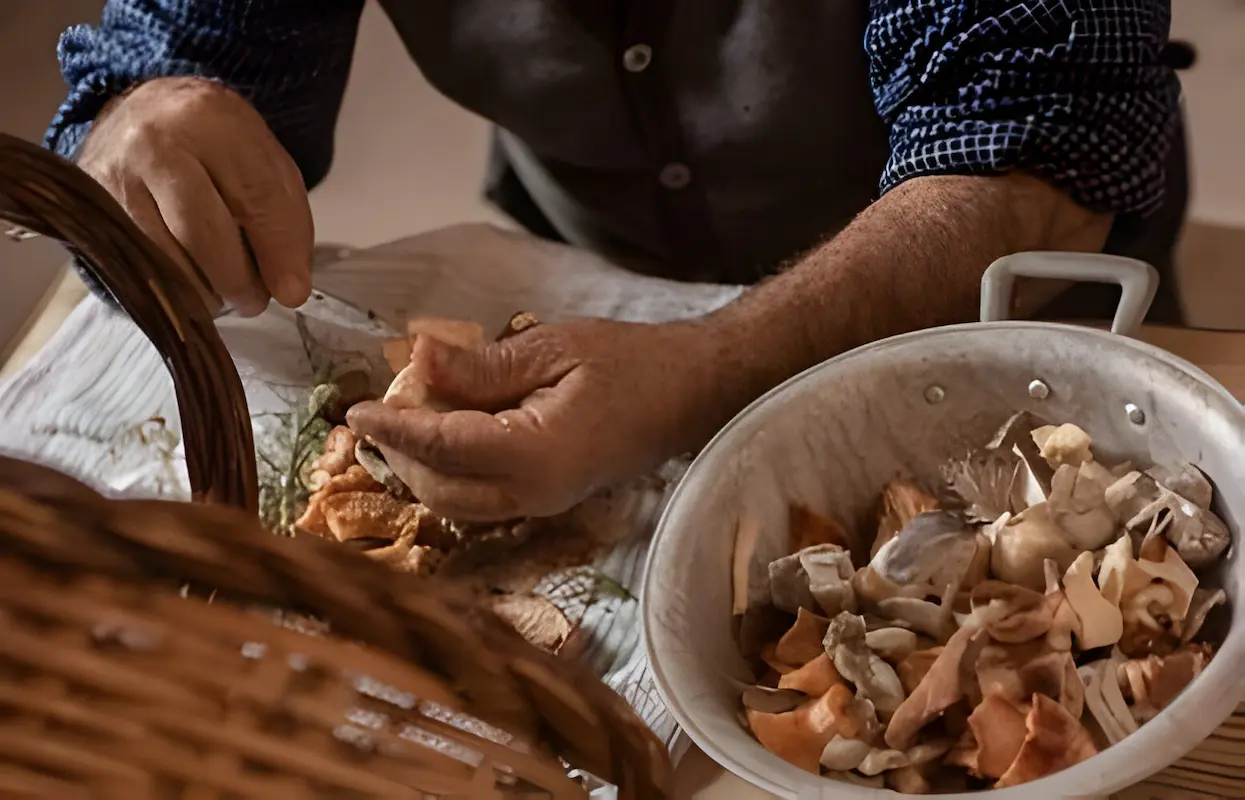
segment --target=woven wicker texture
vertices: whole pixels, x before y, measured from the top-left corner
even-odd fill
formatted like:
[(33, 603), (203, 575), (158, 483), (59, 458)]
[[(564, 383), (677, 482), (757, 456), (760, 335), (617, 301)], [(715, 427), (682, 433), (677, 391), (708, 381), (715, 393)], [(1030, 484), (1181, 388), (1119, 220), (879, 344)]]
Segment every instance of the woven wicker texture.
[(195, 283), (140, 231), (105, 189), (75, 166), (44, 149), (11, 136), (0, 134), (0, 216), (30, 231), (62, 241), (110, 293), (159, 351), (172, 374), (179, 406), (189, 479), (196, 499), (254, 509), (258, 506), (257, 476), (251, 424), (240, 379)]
[[(254, 516), (257, 500), (254, 446), (242, 385), (196, 286), (139, 231), (107, 193), (75, 166), (40, 148), (0, 134), (0, 218), (66, 243), (157, 347), (174, 377), (194, 504), (110, 500), (56, 471), (0, 457), (0, 797), (230, 798), (420, 798), (583, 797), (586, 791), (567, 776), (563, 761), (617, 785), (624, 798), (665, 798), (672, 776), (664, 748), (622, 700), (579, 665), (540, 652), (453, 586), (400, 574), (331, 542), (270, 536)], [(333, 634), (320, 635), (311, 619), (327, 623)]]

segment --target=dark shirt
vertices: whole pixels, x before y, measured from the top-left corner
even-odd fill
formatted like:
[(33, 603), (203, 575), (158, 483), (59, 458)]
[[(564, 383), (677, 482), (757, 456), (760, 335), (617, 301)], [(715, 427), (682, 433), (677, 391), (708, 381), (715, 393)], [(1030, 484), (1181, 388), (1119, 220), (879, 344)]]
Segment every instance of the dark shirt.
[[(910, 178), (932, 175), (994, 175), (1020, 169), (1044, 177), (1085, 207), (1118, 214), (1108, 250), (1143, 257), (1166, 270), (1186, 197), (1178, 80), (1162, 59), (1170, 22), (1170, 2), (1153, 0), (838, 0), (780, 3), (764, 0), (630, 2), (591, 0), (391, 0), (382, 3), (424, 76), (447, 96), (498, 125), (490, 194), (517, 218), (539, 232), (604, 252), (636, 268), (686, 279), (751, 282), (834, 234), (879, 195)], [(100, 26), (75, 26), (62, 37), (58, 54), (71, 92), (47, 133), (47, 145), (72, 156), (107, 98), (146, 78), (195, 74), (221, 81), (250, 99), (298, 164), (309, 187), (323, 178), (331, 162), (334, 128), (351, 62), (363, 0), (108, 0)]]

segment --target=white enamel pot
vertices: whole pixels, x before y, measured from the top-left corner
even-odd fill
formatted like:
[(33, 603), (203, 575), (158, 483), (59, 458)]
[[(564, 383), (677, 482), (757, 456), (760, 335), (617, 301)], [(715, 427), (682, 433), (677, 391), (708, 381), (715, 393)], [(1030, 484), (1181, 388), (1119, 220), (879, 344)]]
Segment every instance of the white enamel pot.
[[(739, 725), (740, 683), (752, 678), (733, 638), (731, 562), (736, 524), (744, 508), (763, 522), (753, 569), (786, 554), (788, 505), (793, 501), (866, 530), (872, 524), (881, 487), (898, 472), (937, 486), (940, 464), (986, 442), (1011, 413), (1025, 408), (1051, 421), (1072, 421), (1088, 430), (1103, 462), (1166, 463), (1191, 461), (1216, 484), (1216, 508), (1237, 538), (1245, 515), (1245, 411), (1229, 392), (1196, 367), (1164, 351), (1126, 337), (1141, 324), (1158, 284), (1150, 265), (1112, 256), (1031, 252), (999, 260), (983, 276), (982, 322), (928, 330), (872, 343), (818, 365), (768, 393), (732, 421), (698, 457), (677, 489), (661, 522), (649, 558), (643, 594), (646, 647), (660, 693), (685, 733), (715, 761), (753, 784), (784, 798), (865, 799), (895, 794), (833, 781), (804, 772), (767, 752)], [(1206, 578), (1223, 586), (1231, 600), (1218, 621), (1227, 637), (1207, 670), (1167, 709), (1133, 735), (1082, 764), (1025, 786), (950, 796), (1018, 800), (1102, 797), (1138, 782), (1168, 766), (1208, 737), (1245, 695), (1245, 615), (1242, 611), (1245, 566), (1235, 545), (1217, 573)], [(1117, 283), (1124, 290), (1111, 332), (1055, 323), (1004, 320), (1016, 276)]]

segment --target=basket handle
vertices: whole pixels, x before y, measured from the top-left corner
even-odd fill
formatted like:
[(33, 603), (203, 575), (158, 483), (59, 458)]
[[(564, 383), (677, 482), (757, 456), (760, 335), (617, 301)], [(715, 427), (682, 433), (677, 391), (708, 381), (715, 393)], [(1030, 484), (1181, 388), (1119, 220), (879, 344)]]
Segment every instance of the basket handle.
[(1139, 331), (1158, 289), (1159, 275), (1152, 265), (1139, 260), (1115, 255), (1068, 252), (1025, 252), (1005, 256), (992, 263), (983, 274), (981, 286), (981, 322), (1009, 320), (1016, 278), (1021, 277), (1115, 284), (1121, 286), (1122, 294), (1112, 322), (1111, 332), (1132, 337)]
[(128, 315), (159, 352), (172, 377), (177, 399), (188, 473), (195, 500), (235, 506), (254, 512), (258, 510), (258, 480), (251, 420), (240, 378), (195, 282), (133, 223), (129, 216), (102, 186), (72, 163), (43, 148), (9, 135), (0, 134), (0, 217), (37, 234), (61, 241)]

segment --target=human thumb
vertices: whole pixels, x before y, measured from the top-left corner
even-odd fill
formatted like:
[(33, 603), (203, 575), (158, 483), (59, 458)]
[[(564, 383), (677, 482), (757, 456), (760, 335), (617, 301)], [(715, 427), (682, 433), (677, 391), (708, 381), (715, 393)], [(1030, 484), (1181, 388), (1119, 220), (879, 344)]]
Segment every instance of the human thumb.
[(555, 384), (565, 372), (554, 369), (530, 347), (520, 347), (518, 338), (487, 344), (482, 347), (470, 349), (459, 348), (429, 336), (418, 336), (412, 348), (412, 365), (427, 383), (429, 395), (456, 408), (483, 411), (493, 413), (518, 406), (522, 400), (537, 390)]

